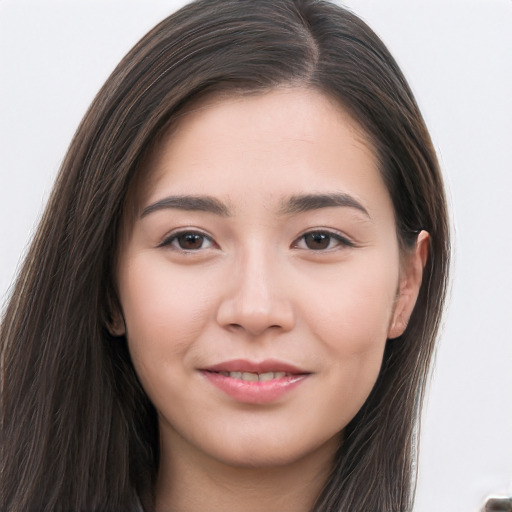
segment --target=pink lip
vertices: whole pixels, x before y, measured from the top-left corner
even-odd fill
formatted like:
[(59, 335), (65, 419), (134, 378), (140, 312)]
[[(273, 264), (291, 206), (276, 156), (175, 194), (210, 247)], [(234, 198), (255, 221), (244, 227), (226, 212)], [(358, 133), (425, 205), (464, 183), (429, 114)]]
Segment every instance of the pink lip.
[(205, 370), (215, 372), (227, 371), (228, 372), (248, 372), (255, 373), (278, 372), (284, 372), (296, 375), (301, 375), (311, 373), (289, 364), (273, 359), (269, 359), (259, 362), (255, 362), (239, 359), (226, 361), (203, 369)]
[[(232, 398), (240, 402), (254, 404), (267, 404), (277, 400), (306, 380), (310, 373), (289, 364), (274, 360), (266, 360), (258, 363), (244, 360), (230, 360), (201, 370), (201, 372), (208, 380), (212, 384)], [(248, 372), (252, 373), (285, 372), (287, 376), (267, 381), (247, 381), (227, 376), (218, 372)]]

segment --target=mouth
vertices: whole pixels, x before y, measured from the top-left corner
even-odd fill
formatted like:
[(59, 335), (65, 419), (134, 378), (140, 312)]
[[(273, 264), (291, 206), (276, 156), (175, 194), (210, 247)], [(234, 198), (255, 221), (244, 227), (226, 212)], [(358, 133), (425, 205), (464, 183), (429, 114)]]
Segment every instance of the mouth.
[(270, 359), (258, 362), (237, 359), (223, 362), (204, 369), (203, 371), (217, 374), (232, 379), (240, 380), (246, 382), (267, 382), (280, 379), (301, 377), (311, 373), (293, 365), (278, 360)]
[(266, 360), (259, 363), (242, 360), (231, 360), (200, 370), (208, 382), (233, 399), (238, 402), (257, 404), (264, 404), (277, 401), (307, 379), (312, 373), (299, 368), (276, 360)]
[(223, 371), (218, 372), (214, 372), (229, 378), (236, 379), (248, 382), (265, 382), (277, 379), (281, 379), (285, 377), (289, 377), (293, 375), (292, 374), (285, 372), (280, 371), (259, 373), (234, 371), (233, 372)]

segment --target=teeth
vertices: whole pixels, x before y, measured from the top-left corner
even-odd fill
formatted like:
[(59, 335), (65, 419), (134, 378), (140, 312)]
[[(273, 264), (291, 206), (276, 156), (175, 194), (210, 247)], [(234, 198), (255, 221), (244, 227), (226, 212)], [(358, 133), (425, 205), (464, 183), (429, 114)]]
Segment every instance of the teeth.
[(260, 374), (251, 372), (226, 372), (222, 371), (221, 374), (236, 379), (252, 382), (258, 381), (263, 382), (282, 378), (286, 376), (286, 372), (268, 372)]
[(243, 372), (241, 378), (242, 380), (247, 381), (258, 381), (259, 379), (259, 378), (258, 374), (254, 373), (247, 372)]

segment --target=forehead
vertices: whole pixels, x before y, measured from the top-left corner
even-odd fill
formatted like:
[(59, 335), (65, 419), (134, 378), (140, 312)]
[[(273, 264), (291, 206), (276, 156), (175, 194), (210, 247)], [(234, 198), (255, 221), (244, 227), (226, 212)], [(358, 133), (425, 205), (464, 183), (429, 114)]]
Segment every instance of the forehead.
[(374, 188), (382, 195), (387, 196), (378, 168), (374, 150), (360, 126), (346, 112), (338, 102), (314, 90), (291, 88), (283, 88), (264, 93), (232, 96), (216, 95), (201, 100), (189, 106), (155, 145), (143, 164), (138, 191), (140, 208), (166, 194), (213, 194), (235, 204), (244, 196), (256, 194), (265, 205), (278, 201), (280, 196), (300, 194), (306, 192), (348, 192), (365, 195), (365, 188)]

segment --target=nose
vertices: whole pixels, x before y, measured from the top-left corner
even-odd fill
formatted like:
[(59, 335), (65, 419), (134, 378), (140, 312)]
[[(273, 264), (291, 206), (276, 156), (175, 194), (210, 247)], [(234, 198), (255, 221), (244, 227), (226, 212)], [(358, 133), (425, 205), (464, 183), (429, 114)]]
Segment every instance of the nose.
[(252, 336), (259, 336), (269, 330), (280, 331), (289, 331), (295, 326), (295, 315), (288, 287), (286, 277), (280, 270), (278, 261), (268, 256), (260, 256), (253, 253), (247, 257), (240, 260), (231, 271), (226, 283), (225, 291), (217, 312), (217, 322), (222, 326), (231, 330), (240, 330)]

